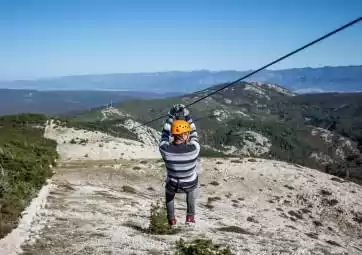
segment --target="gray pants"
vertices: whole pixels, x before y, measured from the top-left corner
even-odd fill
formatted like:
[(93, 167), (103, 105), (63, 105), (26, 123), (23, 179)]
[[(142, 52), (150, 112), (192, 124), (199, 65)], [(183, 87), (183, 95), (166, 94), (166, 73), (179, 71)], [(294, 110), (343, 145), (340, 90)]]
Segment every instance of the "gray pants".
[[(165, 193), (166, 198), (167, 216), (168, 220), (170, 220), (175, 219), (174, 200), (174, 198), (176, 194), (175, 192), (166, 188)], [(187, 216), (195, 216), (196, 198), (198, 189), (197, 187), (191, 191), (187, 192), (186, 193), (187, 212)]]

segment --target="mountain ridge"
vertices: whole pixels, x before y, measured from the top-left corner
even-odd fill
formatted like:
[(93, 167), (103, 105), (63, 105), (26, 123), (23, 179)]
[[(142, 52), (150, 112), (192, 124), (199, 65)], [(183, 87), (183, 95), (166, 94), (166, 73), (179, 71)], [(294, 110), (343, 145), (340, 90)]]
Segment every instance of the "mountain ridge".
[[(66, 76), (33, 80), (0, 81), (0, 88), (20, 88), (44, 90), (59, 89), (74, 90), (72, 89), (85, 90), (101, 90), (106, 89), (119, 90), (175, 92), (190, 93), (194, 91), (200, 90), (216, 84), (228, 82), (235, 80), (249, 73), (251, 71), (224, 70), (222, 71), (197, 70), (195, 71), (176, 71), (154, 72), (126, 73), (78, 75)], [(358, 66), (344, 66), (330, 67), (330, 66), (315, 68), (308, 67), (276, 70), (265, 70), (258, 73), (246, 80), (267, 83), (273, 83), (282, 85), (294, 91), (304, 91), (308, 90), (329, 92), (340, 91), (362, 91), (362, 65)]]
[[(191, 111), (199, 131), (201, 143), (212, 151), (235, 156), (257, 156), (300, 164), (332, 173), (338, 176), (352, 176), (362, 181), (362, 110), (362, 93), (327, 93), (307, 95), (297, 95), (291, 91), (278, 85), (253, 82), (240, 82), (234, 86), (225, 89), (192, 106)], [(96, 122), (113, 127), (124, 124), (127, 120), (132, 119), (140, 123), (145, 123), (163, 114), (175, 103), (182, 103), (186, 105), (220, 88), (224, 84), (220, 84), (209, 88), (181, 96), (163, 99), (141, 100), (133, 100), (114, 105), (111, 113), (104, 119), (106, 109), (95, 109), (82, 114), (77, 114), (69, 118), (76, 122)], [(160, 130), (163, 120), (159, 120), (149, 124), (153, 129)], [(130, 127), (130, 132), (136, 132)]]

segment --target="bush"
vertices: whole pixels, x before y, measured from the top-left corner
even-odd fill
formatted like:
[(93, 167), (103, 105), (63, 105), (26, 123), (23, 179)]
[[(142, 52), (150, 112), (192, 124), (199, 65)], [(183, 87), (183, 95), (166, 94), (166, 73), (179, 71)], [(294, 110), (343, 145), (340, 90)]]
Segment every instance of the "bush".
[(43, 128), (38, 128), (44, 125), (46, 117), (42, 115), (27, 114), (6, 116), (0, 118), (0, 181), (0, 239), (7, 234), (17, 225), (19, 216), (32, 199), (37, 193), (48, 178), (53, 174), (50, 165), (55, 165), (55, 161), (58, 157), (56, 150), (56, 142), (43, 137)]
[[(109, 134), (113, 136), (120, 137), (133, 140), (139, 140), (136, 134), (135, 134), (126, 128), (120, 125), (122, 123), (121, 120), (110, 120), (100, 121), (100, 120), (88, 122), (70, 118), (59, 118), (55, 121), (62, 123), (62, 126), (70, 128), (78, 129), (82, 129), (90, 131), (100, 131)], [(83, 143), (89, 142), (84, 140)]]
[(219, 158), (223, 158), (227, 156), (224, 153), (207, 148), (203, 147), (202, 146), (200, 152), (199, 156), (202, 157), (208, 157)]
[(159, 200), (156, 204), (152, 204), (151, 206), (150, 213), (150, 220), (148, 232), (151, 234), (166, 235), (174, 234), (178, 232), (178, 230), (176, 229), (171, 228), (168, 224), (167, 213), (165, 206), (161, 207), (160, 202)]
[(196, 239), (189, 243), (187, 243), (181, 238), (180, 240), (176, 242), (177, 252), (176, 250), (175, 255), (233, 255), (229, 247), (223, 248), (222, 249), (221, 245), (215, 244), (211, 240), (207, 239)]

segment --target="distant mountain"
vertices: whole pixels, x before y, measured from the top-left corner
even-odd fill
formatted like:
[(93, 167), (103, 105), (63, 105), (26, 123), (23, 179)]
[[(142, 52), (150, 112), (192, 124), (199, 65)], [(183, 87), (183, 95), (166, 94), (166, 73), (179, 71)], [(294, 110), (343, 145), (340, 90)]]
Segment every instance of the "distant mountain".
[[(183, 72), (176, 71), (168, 72), (142, 73), (91, 75), (68, 76), (48, 79), (44, 79), (27, 81), (28, 80), (6, 81), (0, 82), (0, 88), (25, 89), (50, 90), (124, 90), (135, 91), (174, 92), (191, 93), (191, 92), (204, 89), (213, 85), (231, 81), (239, 78), (250, 72), (248, 71), (217, 71), (199, 70), (201, 71)], [(300, 68), (281, 70), (266, 70), (256, 74), (245, 81), (255, 81), (278, 84), (298, 93), (321, 92), (351, 92), (362, 91), (362, 66), (343, 66), (339, 67), (305, 68)]]
[(0, 89), (0, 115), (14, 114), (26, 112), (48, 114), (59, 114), (78, 111), (83, 111), (92, 108), (103, 106), (107, 104), (116, 103), (131, 99), (142, 99), (161, 98), (169, 96), (177, 95), (177, 93), (161, 93), (149, 92), (107, 91), (47, 91), (27, 90), (5, 89)]

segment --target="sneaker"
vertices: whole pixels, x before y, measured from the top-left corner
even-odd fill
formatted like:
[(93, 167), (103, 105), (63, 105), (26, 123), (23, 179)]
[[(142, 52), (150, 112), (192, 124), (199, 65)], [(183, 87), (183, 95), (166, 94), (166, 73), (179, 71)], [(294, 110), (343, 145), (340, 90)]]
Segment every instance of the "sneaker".
[(186, 219), (186, 224), (194, 224), (195, 222), (194, 216), (187, 216)]
[(171, 226), (175, 226), (176, 224), (176, 219), (171, 219), (173, 220), (168, 220), (168, 224)]

